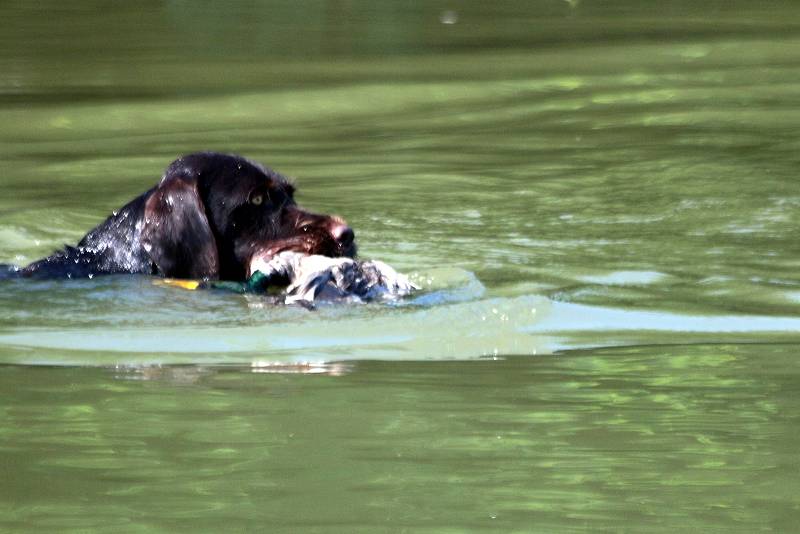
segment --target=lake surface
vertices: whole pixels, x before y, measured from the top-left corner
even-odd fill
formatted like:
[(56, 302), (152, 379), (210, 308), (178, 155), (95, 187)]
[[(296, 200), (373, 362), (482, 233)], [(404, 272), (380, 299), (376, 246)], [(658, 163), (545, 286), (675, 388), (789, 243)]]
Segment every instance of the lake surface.
[(362, 257), (382, 259), (414, 278), (425, 290), (398, 305), (330, 306), (314, 310), (270, 306), (260, 297), (159, 287), (149, 278), (121, 276), (65, 281), (0, 280), (0, 530), (41, 532), (312, 531), (720, 532), (793, 531), (800, 517), (800, 243), (800, 3), (771, 1), (650, 2), (573, 0), (510, 2), (243, 2), (202, 5), (180, 1), (123, 5), (10, 2), (0, 6), (0, 263), (24, 264), (76, 240), (115, 209), (156, 183), (167, 164), (182, 153), (208, 149), (241, 153), (296, 178), (301, 205), (344, 216), (355, 230)]

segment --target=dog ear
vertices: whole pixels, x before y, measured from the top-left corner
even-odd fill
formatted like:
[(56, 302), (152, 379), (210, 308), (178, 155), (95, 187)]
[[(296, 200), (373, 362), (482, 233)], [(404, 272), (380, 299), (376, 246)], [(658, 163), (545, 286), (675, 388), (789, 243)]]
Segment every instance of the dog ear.
[(219, 277), (219, 257), (215, 238), (208, 221), (204, 204), (199, 194), (196, 182), (184, 180), (181, 176), (167, 176), (151, 193), (145, 204), (142, 243), (157, 268), (159, 274), (167, 277), (201, 279), (215, 279)]

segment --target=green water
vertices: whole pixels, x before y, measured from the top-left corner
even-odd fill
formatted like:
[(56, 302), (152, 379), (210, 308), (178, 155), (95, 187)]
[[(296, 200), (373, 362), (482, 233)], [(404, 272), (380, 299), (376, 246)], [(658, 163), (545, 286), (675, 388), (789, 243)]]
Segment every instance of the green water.
[(800, 365), (800, 184), (800, 4), (792, 1), (551, 1), (512, 2), (243, 2), (200, 5), (182, 1), (123, 4), (6, 2), (0, 10), (0, 263), (23, 264), (77, 239), (114, 209), (154, 184), (171, 159), (201, 148), (242, 153), (296, 178), (303, 206), (344, 216), (356, 231), (362, 256), (382, 259), (414, 277), (426, 290), (400, 305), (337, 306), (314, 311), (270, 306), (257, 297), (156, 287), (149, 279), (123, 276), (70, 282), (0, 280), (0, 530), (42, 532), (310, 531), (539, 532), (791, 532), (800, 520)]

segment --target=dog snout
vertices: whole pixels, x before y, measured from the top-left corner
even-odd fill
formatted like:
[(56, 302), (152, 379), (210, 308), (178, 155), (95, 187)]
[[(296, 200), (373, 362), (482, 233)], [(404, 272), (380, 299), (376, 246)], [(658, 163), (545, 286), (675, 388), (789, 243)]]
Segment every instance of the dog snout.
[(339, 245), (345, 248), (351, 246), (356, 238), (354, 232), (342, 219), (335, 219), (330, 231), (332, 237)]

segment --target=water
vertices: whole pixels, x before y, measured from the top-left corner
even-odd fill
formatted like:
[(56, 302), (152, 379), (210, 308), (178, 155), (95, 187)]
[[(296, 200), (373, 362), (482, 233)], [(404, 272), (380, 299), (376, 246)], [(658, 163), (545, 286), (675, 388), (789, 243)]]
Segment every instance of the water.
[(311, 209), (341, 214), (355, 228), (362, 256), (382, 259), (414, 277), (426, 290), (398, 306), (337, 306), (315, 310), (270, 307), (256, 297), (158, 287), (150, 279), (121, 276), (71, 282), (0, 280), (0, 511), (0, 529), (12, 531), (442, 531), (792, 531), (800, 515), (797, 453), (800, 308), (799, 187), (800, 4), (791, 3), (580, 1), (484, 3), (314, 2), (301, 10), (291, 1), (198, 6), (185, 2), (123, 6), (6, 3), (0, 33), (0, 262), (23, 264), (77, 239), (107, 214), (155, 183), (168, 163), (179, 154), (204, 149), (239, 152), (297, 178), (300, 202)]

